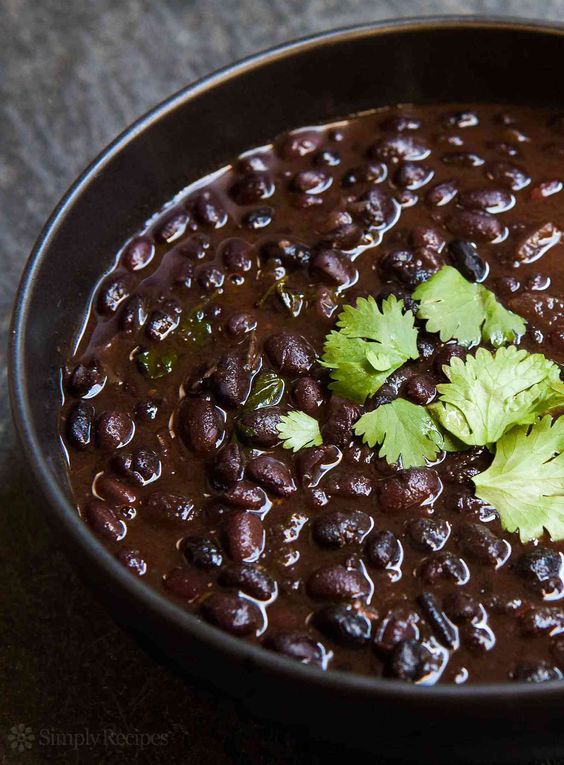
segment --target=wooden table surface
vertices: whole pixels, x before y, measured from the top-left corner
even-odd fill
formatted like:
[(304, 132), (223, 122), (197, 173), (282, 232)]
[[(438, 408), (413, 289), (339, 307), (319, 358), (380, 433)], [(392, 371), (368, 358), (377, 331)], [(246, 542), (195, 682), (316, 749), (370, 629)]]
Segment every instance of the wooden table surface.
[[(75, 176), (118, 132), (149, 107), (192, 80), (245, 55), (283, 41), (325, 29), (384, 18), (445, 13), (488, 13), (560, 20), (564, 17), (564, 0), (386, 0), (0, 0), (0, 500), (0, 763), (197, 763), (261, 765), (316, 765), (337, 759), (354, 763), (360, 758), (311, 741), (302, 733), (285, 731), (251, 719), (233, 703), (185, 683), (116, 626), (69, 566), (32, 493), (10, 419), (6, 383), (6, 344), (11, 303), (23, 264), (44, 220)], [(13, 733), (23, 732), (24, 752), (13, 747)], [(155, 734), (150, 745), (137, 736), (119, 738), (119, 734)]]

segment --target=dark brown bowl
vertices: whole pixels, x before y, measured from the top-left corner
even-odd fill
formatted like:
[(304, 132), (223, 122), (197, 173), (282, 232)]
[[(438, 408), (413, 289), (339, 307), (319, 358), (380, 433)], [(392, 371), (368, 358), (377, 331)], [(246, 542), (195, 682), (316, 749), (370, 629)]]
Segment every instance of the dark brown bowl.
[(186, 88), (140, 119), (103, 152), (70, 189), (43, 230), (26, 267), (17, 298), (12, 327), (10, 385), (14, 416), (31, 468), (45, 499), (45, 510), (83, 575), (91, 582), (119, 620), (148, 637), (181, 668), (234, 695), (261, 714), (300, 725), (313, 734), (402, 759), (418, 761), (512, 761), (564, 752), (560, 719), (564, 683), (420, 687), (341, 672), (321, 672), (229, 636), (198, 620), (143, 584), (117, 563), (79, 518), (71, 500), (64, 459), (58, 435), (59, 371), (75, 340), (95, 284), (110, 267), (121, 243), (141, 227), (147, 217), (188, 183), (252, 146), (260, 145), (281, 131), (396, 102), (503, 102), (564, 108), (564, 91), (557, 85), (564, 54), (564, 27), (469, 17), (388, 22), (325, 34), (259, 54)]

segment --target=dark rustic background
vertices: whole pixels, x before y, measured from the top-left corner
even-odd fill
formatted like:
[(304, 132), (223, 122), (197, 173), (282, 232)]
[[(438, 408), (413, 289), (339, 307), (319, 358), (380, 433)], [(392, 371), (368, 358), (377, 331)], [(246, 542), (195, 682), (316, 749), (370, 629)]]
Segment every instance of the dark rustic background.
[[(564, 17), (564, 0), (257, 0), (0, 0), (0, 625), (0, 763), (89, 762), (98, 764), (120, 762), (298, 765), (333, 761), (338, 751), (312, 743), (305, 737), (253, 721), (232, 703), (187, 685), (118, 628), (70, 569), (29, 490), (26, 472), (10, 420), (6, 388), (6, 344), (11, 303), (22, 266), (45, 218), (78, 172), (119, 132), (138, 115), (185, 84), (231, 61), (279, 42), (334, 27), (384, 18), (442, 13), (490, 13), (560, 20)], [(79, 733), (102, 734), (106, 730), (166, 734), (162, 745), (145, 748), (133, 745), (54, 746), (53, 735)], [(12, 749), (8, 736), (17, 725), (28, 725), (35, 738), (24, 753)]]

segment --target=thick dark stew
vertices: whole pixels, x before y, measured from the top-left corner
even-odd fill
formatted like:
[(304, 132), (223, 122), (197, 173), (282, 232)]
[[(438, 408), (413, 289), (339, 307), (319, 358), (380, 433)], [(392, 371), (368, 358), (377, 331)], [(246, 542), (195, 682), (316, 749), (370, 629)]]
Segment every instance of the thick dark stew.
[(63, 375), (62, 438), (68, 449), (71, 481), (80, 515), (123, 565), (180, 605), (223, 630), (310, 665), (428, 684), (521, 680), (536, 682), (561, 679), (564, 672), (564, 394), (561, 379), (564, 341), (564, 116), (520, 107), (446, 105), (388, 108), (328, 125), (294, 131), (242, 155), (228, 167), (188, 187), (120, 250), (115, 267), (97, 288), (86, 330)]

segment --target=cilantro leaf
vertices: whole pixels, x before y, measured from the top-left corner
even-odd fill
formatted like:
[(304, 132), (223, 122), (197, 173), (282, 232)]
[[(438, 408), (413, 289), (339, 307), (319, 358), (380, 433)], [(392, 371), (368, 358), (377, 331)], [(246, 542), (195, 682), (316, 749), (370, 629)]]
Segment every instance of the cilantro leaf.
[(286, 415), (282, 416), (277, 428), (283, 442), (283, 447), (295, 451), (311, 446), (322, 445), (322, 438), (318, 421), (301, 411), (292, 411)]
[(344, 397), (363, 403), (367, 397), (374, 395), (390, 374), (410, 359), (418, 359), (417, 336), (413, 314), (403, 310), (403, 302), (392, 296), (383, 301), (381, 310), (373, 297), (358, 299), (355, 307), (345, 306), (339, 316), (337, 324), (339, 330), (331, 332), (326, 339), (321, 363), (331, 369), (332, 382), (329, 387)]
[(477, 351), (475, 357), (468, 355), (465, 361), (455, 357), (443, 370), (451, 382), (437, 386), (440, 397), (439, 402), (431, 406), (434, 415), (445, 429), (466, 445), (485, 445), (494, 443), (500, 439), (506, 431), (515, 425), (532, 423), (539, 416), (564, 405), (564, 387), (559, 378), (560, 372), (558, 366), (541, 354), (531, 354), (514, 346), (497, 349), (494, 354), (481, 347)]
[(377, 443), (381, 444), (379, 455), (385, 458), (389, 464), (393, 464), (401, 458), (403, 468), (424, 465), (435, 458), (442, 447), (443, 438), (432, 418), (424, 407), (418, 406), (399, 397), (391, 403), (382, 405), (362, 416), (354, 426), (355, 434), (363, 436), (363, 440), (371, 449)]
[(476, 495), (497, 509), (503, 528), (510, 532), (518, 531), (522, 542), (541, 537), (545, 528), (553, 540), (564, 539), (564, 415), (553, 421), (547, 416), (535, 425), (518, 427), (511, 430), (497, 443), (494, 461), (488, 469), (473, 478), (476, 489)]
[(508, 342), (516, 342), (525, 331), (526, 322), (523, 318), (503, 307), (496, 299), (494, 294), (482, 285), (469, 282), (452, 266), (444, 266), (428, 280), (417, 287), (413, 294), (413, 298), (420, 302), (418, 317), (427, 321), (427, 331), (440, 334), (441, 341), (445, 342), (454, 339), (466, 346), (477, 345), (482, 339), (497, 347)]

